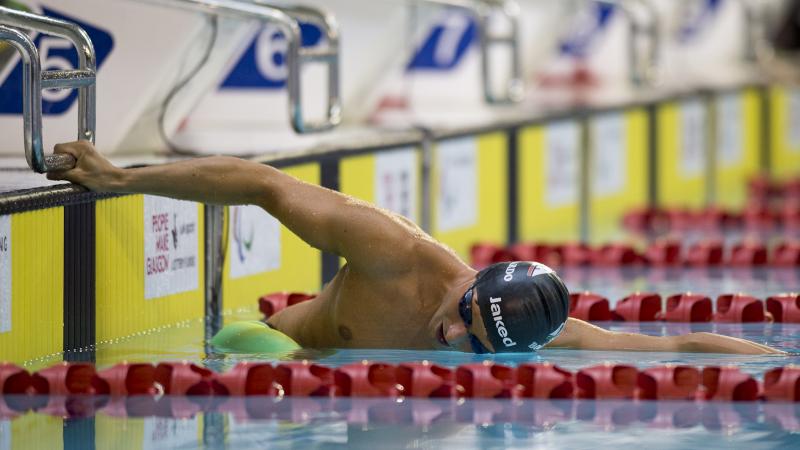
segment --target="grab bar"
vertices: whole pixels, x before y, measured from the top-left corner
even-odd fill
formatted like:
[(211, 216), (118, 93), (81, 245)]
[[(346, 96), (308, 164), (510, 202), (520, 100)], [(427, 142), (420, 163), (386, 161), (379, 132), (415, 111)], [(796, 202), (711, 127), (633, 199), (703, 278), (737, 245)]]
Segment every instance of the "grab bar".
[[(481, 49), (481, 69), (484, 97), (487, 103), (496, 104), (515, 103), (521, 101), (524, 95), (524, 84), (519, 53), (519, 6), (512, 0), (482, 0), (475, 2), (452, 0), (419, 0), (425, 3), (458, 9), (471, 15), (478, 22), (478, 32)], [(493, 84), (491, 76), (489, 53), (494, 46), (507, 46), (511, 49), (510, 75), (502, 95), (496, 95), (492, 88)], [(492, 17), (503, 17), (508, 23), (510, 30), (508, 34), (496, 35), (490, 33), (489, 27)]]
[[(42, 89), (79, 89), (78, 139), (94, 142), (95, 138), (96, 104), (96, 60), (93, 45), (85, 31), (77, 25), (69, 22), (35, 14), (0, 7), (0, 39), (8, 42), (17, 49), (21, 56), (23, 64), (23, 114), (25, 153), (29, 167), (39, 173), (74, 168), (76, 161), (72, 156), (60, 154), (44, 155), (42, 136)], [(18, 29), (34, 31), (67, 39), (73, 44), (77, 51), (79, 63), (79, 70), (42, 71), (38, 50), (30, 37)]]
[[(240, 0), (147, 0), (154, 3), (210, 14), (275, 23), (283, 33), (287, 41), (287, 55), (285, 60), (288, 68), (287, 89), (289, 96), (289, 110), (291, 127), (298, 133), (302, 134), (327, 130), (337, 126), (341, 121), (341, 101), (339, 91), (339, 40), (338, 27), (334, 19), (329, 15), (313, 8), (299, 6), (282, 8), (270, 5), (260, 0), (244, 1)], [(328, 78), (329, 94), (326, 118), (319, 123), (311, 123), (304, 118), (302, 103), (301, 70), (304, 64), (313, 61), (325, 62), (328, 66)], [(328, 46), (325, 50), (301, 49), (301, 33), (299, 23), (293, 16), (309, 18), (319, 22), (328, 40)]]
[[(656, 77), (656, 70), (659, 56), (660, 38), (660, 23), (657, 9), (647, 0), (618, 0), (616, 1), (603, 1), (597, 2), (617, 6), (628, 22), (630, 35), (628, 42), (628, 55), (629, 71), (628, 76), (631, 83), (635, 86), (644, 86), (652, 84)], [(641, 38), (646, 38), (648, 44), (645, 58), (642, 59), (639, 50), (639, 43)], [(645, 23), (641, 22), (639, 14), (643, 9), (650, 19)]]

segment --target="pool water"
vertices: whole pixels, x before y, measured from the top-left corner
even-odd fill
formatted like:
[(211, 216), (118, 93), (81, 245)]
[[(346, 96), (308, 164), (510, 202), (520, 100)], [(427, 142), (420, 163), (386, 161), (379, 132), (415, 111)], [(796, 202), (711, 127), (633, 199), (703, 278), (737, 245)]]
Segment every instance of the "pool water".
[[(96, 398), (42, 399), (50, 404), (37, 412), (13, 418), (0, 403), (0, 450), (23, 448), (120, 448), (125, 449), (238, 448), (429, 448), (434, 449), (509, 448), (617, 448), (629, 446), (652, 448), (800, 448), (800, 405), (772, 403), (574, 400), (489, 400), (268, 398), (186, 399), (164, 397), (160, 399), (117, 401)], [(603, 362), (633, 365), (640, 368), (670, 363), (698, 366), (733, 365), (759, 379), (768, 368), (800, 363), (800, 324), (700, 324), (599, 322), (606, 329), (657, 335), (673, 335), (705, 330), (753, 340), (790, 352), (789, 356), (755, 356), (712, 354), (567, 350), (547, 348), (533, 354), (476, 355), (456, 352), (389, 350), (309, 350), (277, 355), (221, 354), (204, 343), (205, 324), (199, 319), (67, 355), (70, 360), (94, 360), (100, 368), (125, 360), (150, 362), (188, 360), (222, 371), (241, 361), (308, 359), (331, 367), (367, 360), (391, 363), (426, 360), (449, 367), (488, 360), (513, 366), (529, 362), (549, 362), (573, 371)], [(628, 269), (624, 270), (568, 269), (561, 272), (572, 291), (590, 290), (608, 297), (612, 304), (633, 291), (653, 291), (666, 295), (689, 290), (711, 296), (740, 291), (759, 297), (799, 290), (800, 270), (745, 270)], [(258, 318), (258, 311), (244, 311), (225, 318), (229, 321)], [(30, 362), (30, 371), (53, 363), (61, 357)]]

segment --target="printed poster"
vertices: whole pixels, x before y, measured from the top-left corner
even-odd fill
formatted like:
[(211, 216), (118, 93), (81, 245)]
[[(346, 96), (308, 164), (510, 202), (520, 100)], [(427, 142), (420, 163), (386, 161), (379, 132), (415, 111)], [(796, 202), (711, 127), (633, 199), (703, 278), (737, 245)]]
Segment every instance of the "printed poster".
[(457, 138), (439, 142), (436, 154), (436, 164), (439, 174), (439, 189), (437, 193), (436, 222), (438, 230), (442, 232), (469, 227), (475, 225), (477, 221), (477, 205), (478, 201), (477, 190), (478, 179), (477, 162), (477, 140), (473, 137)]
[(607, 196), (616, 194), (624, 189), (627, 170), (625, 116), (621, 113), (611, 113), (598, 116), (592, 122), (592, 136), (594, 145), (592, 159), (592, 195), (597, 196)]
[(144, 196), (144, 249), (145, 299), (152, 299), (194, 290), (198, 289), (199, 271), (198, 232), (199, 207), (197, 203), (154, 196)]
[(381, 152), (376, 155), (375, 186), (375, 202), (377, 206), (399, 214), (417, 223), (418, 197), (418, 162), (417, 153), (414, 148), (406, 148), (393, 151)]
[(680, 161), (680, 166), (681, 172), (684, 177), (702, 176), (705, 165), (706, 131), (707, 120), (705, 107), (702, 101), (698, 100), (685, 101), (681, 105), (681, 124), (682, 136), (680, 152), (681, 156)]
[(741, 162), (743, 157), (743, 131), (744, 127), (743, 114), (743, 107), (740, 95), (735, 93), (728, 93), (717, 98), (716, 102), (717, 122), (717, 155), (718, 163), (724, 166), (730, 166), (735, 165)]
[(549, 207), (560, 207), (577, 204), (578, 200), (579, 180), (580, 136), (580, 128), (578, 123), (573, 121), (563, 121), (548, 125), (545, 132), (545, 146), (547, 166), (546, 170), (547, 184), (544, 198)]
[(280, 236), (281, 230), (279, 221), (258, 206), (252, 205), (230, 207), (230, 222), (228, 239), (229, 245), (230, 271), (230, 277), (234, 279), (279, 269), (281, 264), (281, 245)]
[(800, 89), (791, 89), (788, 93), (788, 101), (787, 122), (786, 126), (789, 151), (794, 152), (800, 152)]

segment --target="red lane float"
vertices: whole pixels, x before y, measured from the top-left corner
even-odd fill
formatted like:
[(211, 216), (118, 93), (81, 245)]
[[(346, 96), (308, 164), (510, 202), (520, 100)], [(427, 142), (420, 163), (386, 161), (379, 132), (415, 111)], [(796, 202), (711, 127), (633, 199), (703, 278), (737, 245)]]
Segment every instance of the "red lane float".
[(462, 365), (456, 368), (454, 375), (457, 395), (466, 398), (515, 398), (519, 396), (521, 390), (516, 381), (516, 370), (510, 367), (489, 362)]
[(249, 396), (256, 395), (263, 396), (275, 394), (275, 387), (274, 380), (275, 376), (274, 369), (269, 363), (261, 363), (241, 362), (225, 373), (215, 375), (212, 382), (214, 383), (215, 387), (214, 391), (224, 395), (237, 396)]
[(636, 251), (632, 246), (624, 244), (605, 244), (591, 253), (591, 260), (592, 264), (600, 266), (617, 266), (639, 264), (645, 262), (645, 258)]
[[(800, 401), (800, 368), (795, 366), (777, 367), (765, 373), (763, 384), (735, 367), (706, 367), (702, 369), (683, 365), (665, 365), (638, 370), (632, 366), (606, 363), (581, 369), (576, 374), (549, 363), (524, 363), (515, 368), (489, 362), (462, 365), (452, 369), (421, 361), (396, 365), (365, 361), (336, 368), (305, 362), (280, 363), (274, 366), (265, 362), (242, 362), (224, 373), (219, 374), (187, 362), (161, 363), (157, 365), (123, 363), (97, 373), (91, 363), (62, 363), (30, 375), (30, 382), (24, 379), (24, 371), (11, 364), (0, 364), (0, 381), (7, 392), (0, 400), (12, 399), (16, 402), (14, 409), (0, 403), (0, 415), (9, 416), (33, 407), (56, 415), (83, 416), (103, 405), (114, 415), (143, 414), (189, 417), (208, 405), (225, 404), (230, 400), (200, 400), (191, 398), (275, 396), (346, 398), (367, 397), (390, 399), (395, 397), (513, 399), (612, 399), (734, 401)], [(76, 398), (73, 402), (59, 403), (58, 398)], [(44, 400), (35, 406), (24, 398)], [(32, 388), (37, 381), (44, 384), (39, 388)], [(265, 410), (258, 413), (272, 414)]]
[(155, 383), (155, 367), (150, 364), (133, 364), (125, 362), (101, 371), (97, 375), (109, 385), (109, 395), (114, 396), (129, 396), (154, 395), (158, 393)]
[(403, 363), (398, 366), (396, 370), (396, 378), (397, 384), (401, 386), (403, 394), (412, 397), (439, 398), (447, 398), (452, 396), (454, 388), (453, 377), (453, 370), (424, 361), (419, 363), (414, 362), (410, 363)]
[(735, 245), (732, 247), (729, 259), (729, 264), (735, 266), (762, 266), (767, 264), (768, 260), (768, 255), (766, 246), (764, 244), (756, 242), (745, 241)]
[(776, 323), (800, 323), (800, 294), (784, 294), (770, 297), (766, 300), (766, 309), (773, 317)]
[(722, 263), (724, 254), (724, 247), (722, 241), (712, 240), (708, 240), (695, 243), (688, 248), (685, 258), (685, 262), (690, 266), (703, 267), (720, 265)]
[(763, 387), (763, 398), (768, 401), (775, 401), (796, 402), (800, 401), (800, 367), (791, 366), (787, 367), (781, 367), (772, 369), (766, 372), (764, 376)]
[(701, 372), (694, 367), (679, 365), (681, 366), (666, 365), (646, 369), (639, 373), (638, 383), (637, 398), (649, 400), (694, 400), (701, 382)]
[(317, 364), (305, 361), (303, 362), (293, 362), (278, 364), (275, 368), (275, 380), (278, 390), (282, 395), (303, 397), (314, 396), (327, 396), (334, 395), (336, 391), (333, 378), (333, 369)]
[(396, 368), (388, 364), (363, 361), (359, 363), (346, 365), (335, 369), (333, 377), (337, 395), (347, 397), (393, 397), (400, 394), (396, 381)]
[(72, 363), (64, 362), (37, 372), (33, 375), (33, 384), (36, 385), (39, 393), (55, 396), (78, 395), (106, 395), (110, 392), (108, 384), (97, 375), (94, 365), (87, 363)]
[(527, 398), (550, 399), (561, 399), (572, 398), (574, 390), (573, 374), (555, 365), (546, 363), (544, 364), (523, 364), (517, 367), (517, 383), (522, 389), (520, 393), (520, 397)]
[[(784, 242), (775, 247), (772, 259), (772, 266), (794, 267), (800, 265), (800, 243), (796, 242)], [(800, 224), (800, 219), (797, 223)]]
[(570, 294), (569, 312), (569, 316), (575, 318), (586, 321), (610, 321), (612, 317), (609, 306), (609, 301), (605, 297), (589, 292), (583, 292)]
[(184, 361), (185, 362), (172, 363), (168, 362), (160, 363), (156, 366), (154, 374), (154, 379), (156, 383), (162, 387), (164, 395), (181, 396), (196, 396), (225, 395), (214, 383), (214, 372), (203, 367)]
[(655, 266), (678, 266), (683, 262), (681, 258), (681, 244), (679, 241), (671, 240), (658, 240), (648, 247), (644, 255), (644, 260), (649, 264)]
[(663, 319), (668, 322), (710, 322), (712, 318), (712, 302), (710, 298), (705, 296), (691, 293), (675, 294), (667, 298), (666, 305), (666, 309), (663, 315)]
[(754, 297), (741, 294), (728, 294), (719, 296), (716, 303), (716, 312), (713, 317), (714, 322), (729, 323), (740, 323), (761, 322), (765, 321), (764, 305), (762, 301)]
[(603, 364), (582, 369), (575, 375), (575, 382), (577, 389), (576, 397), (583, 399), (634, 399), (637, 387), (638, 371), (634, 366), (622, 365)]
[(633, 322), (647, 322), (656, 321), (658, 316), (662, 313), (662, 299), (660, 295), (653, 293), (639, 293), (637, 292), (618, 301), (612, 314), (615, 320), (619, 320)]
[(754, 401), (758, 399), (759, 393), (759, 386), (757, 381), (747, 374), (743, 373), (737, 367), (707, 367), (702, 370), (702, 384), (704, 388), (699, 394), (701, 399), (715, 401)]
[(306, 293), (288, 292), (276, 292), (262, 296), (259, 300), (259, 309), (267, 318), (287, 307), (315, 298), (315, 295)]
[(22, 368), (10, 363), (0, 363), (0, 394), (5, 395), (16, 395), (35, 394), (37, 391), (33, 384), (33, 380), (29, 372)]

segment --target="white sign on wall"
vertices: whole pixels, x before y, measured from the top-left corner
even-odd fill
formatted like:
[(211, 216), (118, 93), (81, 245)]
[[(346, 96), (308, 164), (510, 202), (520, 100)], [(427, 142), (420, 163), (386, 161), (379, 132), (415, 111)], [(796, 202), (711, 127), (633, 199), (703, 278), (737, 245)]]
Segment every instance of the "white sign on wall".
[(741, 162), (743, 155), (743, 107), (740, 95), (735, 93), (731, 93), (720, 96), (716, 100), (717, 124), (717, 158), (719, 163), (724, 166), (730, 166)]
[(144, 419), (144, 436), (142, 448), (145, 450), (171, 448), (197, 448), (200, 446), (199, 437), (199, 427), (197, 418), (183, 419), (177, 418), (149, 417)]
[(252, 205), (234, 206), (230, 208), (230, 221), (228, 241), (229, 242), (230, 278), (237, 278), (280, 269), (281, 257), (280, 228), (279, 221), (259, 207)]
[(198, 247), (198, 227), (199, 209), (197, 203), (152, 196), (144, 196), (144, 250), (145, 298), (150, 299), (198, 289), (199, 256)]
[(11, 289), (12, 285), (12, 261), (11, 254), (12, 248), (11, 225), (11, 215), (0, 216), (0, 333), (11, 332), (12, 324), (12, 308), (11, 297), (12, 293)]
[(705, 166), (705, 158), (707, 119), (705, 106), (701, 100), (690, 100), (681, 103), (681, 126), (682, 132), (680, 150), (680, 167), (681, 171), (684, 176), (694, 176), (701, 175)]
[(404, 216), (412, 221), (417, 223), (418, 175), (418, 167), (417, 152), (412, 147), (393, 151), (379, 153), (376, 155), (375, 184), (375, 201), (376, 205)]
[(609, 113), (596, 117), (592, 122), (593, 153), (592, 158), (592, 195), (602, 196), (613, 195), (624, 189), (627, 170), (625, 116), (621, 113)]
[(473, 137), (466, 137), (439, 142), (436, 154), (436, 166), (438, 170), (440, 183), (436, 198), (436, 222), (439, 231), (446, 231), (473, 226), (477, 221), (477, 186), (478, 182), (477, 161), (477, 140)]
[(558, 207), (578, 203), (580, 143), (580, 132), (579, 123), (572, 121), (563, 121), (548, 125), (545, 134), (547, 182), (545, 200), (550, 207)]
[(800, 152), (800, 89), (791, 89), (788, 93), (788, 101), (787, 122), (786, 126), (789, 151), (796, 152)]

